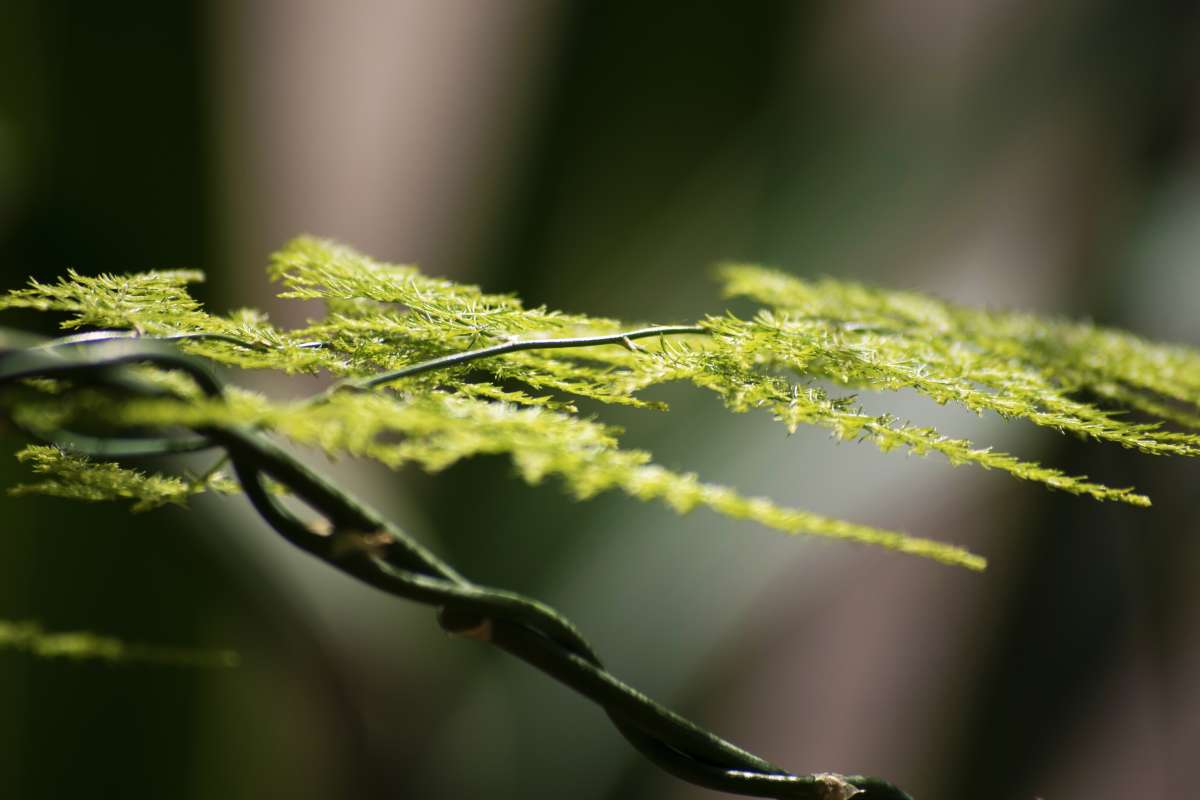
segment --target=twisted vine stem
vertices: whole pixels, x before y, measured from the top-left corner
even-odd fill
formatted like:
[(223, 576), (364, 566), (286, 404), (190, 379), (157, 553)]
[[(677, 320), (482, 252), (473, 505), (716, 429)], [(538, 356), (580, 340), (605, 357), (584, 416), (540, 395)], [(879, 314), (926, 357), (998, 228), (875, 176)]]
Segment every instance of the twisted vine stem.
[[(245, 426), (216, 425), (197, 428), (186, 436), (93, 437), (63, 430), (41, 437), (84, 455), (106, 458), (155, 455), (210, 448), (223, 449), (248, 499), (259, 514), (282, 538), (335, 568), (389, 594), (438, 608), (438, 623), (447, 632), (484, 641), (528, 663), (599, 705), (624, 737), (649, 760), (676, 777), (710, 789), (748, 796), (813, 800), (912, 800), (902, 790), (878, 778), (829, 774), (796, 775), (738, 747), (659, 704), (609, 673), (594, 651), (571, 622), (549, 606), (515, 593), (474, 584), (368, 506), (301, 463), (261, 433)], [(122, 331), (95, 332), (41, 343), (23, 334), (0, 330), (0, 386), (35, 377), (66, 377), (75, 385), (100, 385), (134, 396), (162, 396), (164, 392), (129, 373), (128, 365), (150, 364), (187, 373), (209, 398), (222, 398), (224, 386), (206, 364), (175, 349), (169, 342), (193, 337), (186, 334), (149, 338)], [(692, 325), (641, 329), (611, 336), (519, 341), (453, 354), (343, 385), (366, 390), (411, 375), (520, 350), (619, 344), (632, 348), (635, 338), (708, 332)], [(280, 484), (321, 518), (317, 524), (305, 522), (266, 488), (267, 477)], [(227, 342), (255, 347), (231, 337), (220, 337)]]

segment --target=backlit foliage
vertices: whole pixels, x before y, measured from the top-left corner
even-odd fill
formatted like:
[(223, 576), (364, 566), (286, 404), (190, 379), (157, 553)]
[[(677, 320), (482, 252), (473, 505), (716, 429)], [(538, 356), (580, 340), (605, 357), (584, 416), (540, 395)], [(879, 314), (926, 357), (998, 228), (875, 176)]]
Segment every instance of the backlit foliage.
[(99, 660), (111, 662), (131, 662), (192, 667), (234, 667), (240, 662), (237, 654), (230, 651), (217, 651), (170, 647), (132, 643), (114, 637), (98, 635), (87, 631), (47, 632), (40, 624), (30, 621), (0, 621), (0, 650), (24, 651), (40, 657), (76, 660)]
[[(253, 310), (223, 316), (207, 313), (186, 290), (201, 274), (179, 271), (91, 277), (72, 273), (53, 285), (33, 283), (0, 299), (0, 307), (68, 312), (64, 327), (129, 331), (141, 336), (177, 337), (181, 350), (223, 366), (330, 375), (337, 381), (329, 392), (304, 401), (279, 401), (234, 388), (218, 400), (201, 400), (179, 376), (157, 376), (166, 393), (159, 399), (117, 399), (99, 392), (67, 392), (47, 381), (8, 394), (6, 413), (48, 440), (81, 420), (114, 428), (246, 424), (331, 454), (371, 458), (394, 468), (413, 463), (434, 472), (473, 455), (506, 454), (527, 483), (555, 477), (578, 499), (615, 488), (642, 500), (661, 500), (679, 512), (701, 507), (787, 532), (815, 534), (880, 545), (978, 569), (984, 560), (957, 547), (791, 509), (655, 465), (647, 452), (621, 448), (616, 429), (579, 414), (573, 399), (655, 408), (638, 394), (650, 386), (680, 380), (715, 392), (731, 411), (765, 410), (792, 430), (803, 423), (827, 428), (835, 437), (995, 469), (1064, 491), (1141, 506), (1150, 500), (1128, 488), (1109, 487), (886, 415), (872, 415), (859, 408), (853, 390), (914, 390), (933, 399), (1153, 454), (1200, 455), (1200, 353), (1089, 325), (965, 308), (923, 296), (828, 280), (809, 282), (758, 267), (730, 265), (720, 271), (727, 295), (749, 297), (765, 307), (749, 320), (727, 315), (706, 317), (692, 329), (595, 346), (523, 350), (419, 372), (365, 391), (353, 383), (451, 354), (519, 341), (613, 336), (637, 327), (614, 320), (525, 307), (518, 298), (427, 276), (412, 267), (380, 263), (332, 242), (301, 237), (275, 256), (269, 271), (287, 299), (321, 301), (308, 325), (283, 331)], [(40, 446), (22, 452), (45, 480), (15, 488), (87, 500), (128, 498), (137, 510), (183, 501), (195, 493), (233, 488), (219, 473), (202, 479), (150, 475)]]
[(132, 501), (131, 510), (136, 513), (171, 504), (184, 506), (189, 496), (211, 490), (227, 494), (238, 492), (237, 485), (229, 478), (219, 474), (196, 478), (187, 478), (157, 474), (148, 474), (111, 463), (92, 460), (66, 452), (56, 447), (31, 445), (18, 452), (16, 458), (31, 465), (34, 472), (44, 478), (36, 482), (19, 484), (9, 488), (9, 493), (14, 495), (39, 494), (84, 501), (105, 501), (123, 499)]

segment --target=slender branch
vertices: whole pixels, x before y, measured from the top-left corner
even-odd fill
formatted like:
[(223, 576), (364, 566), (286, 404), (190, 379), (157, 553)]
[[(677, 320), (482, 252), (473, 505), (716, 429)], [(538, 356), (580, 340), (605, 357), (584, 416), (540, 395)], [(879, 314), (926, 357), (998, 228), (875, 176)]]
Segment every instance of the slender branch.
[[(364, 378), (343, 380), (332, 385), (325, 396), (340, 389), (366, 389), (375, 388), (406, 377), (519, 351), (578, 348), (611, 345), (620, 345), (630, 350), (639, 350), (633, 342), (640, 339), (678, 335), (708, 335), (708, 329), (698, 325), (651, 326), (602, 336), (538, 339), (510, 341), (478, 349), (453, 353)], [(70, 335), (49, 341), (30, 349), (54, 350), (65, 346), (105, 344), (116, 341), (132, 341), (173, 342), (193, 340), (219, 341), (254, 350), (266, 350), (265, 345), (246, 341), (228, 334), (201, 332), (184, 332), (148, 335), (136, 331), (100, 330)], [(299, 342), (301, 348), (325, 348), (325, 342)]]
[[(74, 334), (54, 339), (38, 346), (45, 349), (53, 349), (65, 346), (95, 344), (121, 340), (134, 340), (168, 342), (199, 341), (218, 341), (244, 348), (264, 352), (270, 349), (267, 345), (257, 342), (251, 342), (230, 334), (200, 331), (159, 334), (146, 334), (136, 330), (109, 330), (105, 329)], [(327, 345), (323, 342), (317, 341), (295, 342), (292, 346), (302, 349), (320, 349)]]
[(96, 330), (57, 338), (40, 346), (46, 349), (52, 349), (65, 346), (85, 344), (96, 344), (118, 340), (142, 339), (167, 342), (194, 340), (219, 341), (254, 350), (266, 350), (265, 346), (257, 343), (247, 342), (232, 335), (208, 332), (181, 332), (166, 334), (147, 335), (135, 330)]
[(511, 341), (478, 349), (450, 354), (362, 379), (350, 380), (335, 384), (334, 389), (341, 388), (365, 389), (378, 387), (402, 378), (514, 352), (530, 350), (577, 348), (607, 345), (620, 345), (632, 350), (637, 348), (631, 343), (635, 340), (661, 336), (690, 334), (701, 335), (707, 334), (708, 330), (700, 326), (679, 325), (650, 327), (615, 334), (599, 336)]

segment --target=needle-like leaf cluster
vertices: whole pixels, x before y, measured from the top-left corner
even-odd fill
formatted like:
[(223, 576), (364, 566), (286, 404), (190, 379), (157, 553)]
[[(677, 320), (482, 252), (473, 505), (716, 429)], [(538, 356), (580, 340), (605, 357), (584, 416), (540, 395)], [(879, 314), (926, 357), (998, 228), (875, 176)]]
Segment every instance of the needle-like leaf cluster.
[[(965, 308), (924, 296), (829, 280), (809, 282), (758, 267), (731, 264), (720, 271), (728, 295), (749, 297), (766, 306), (753, 317), (711, 316), (692, 326), (646, 330), (619, 321), (525, 307), (518, 298), (424, 275), (413, 267), (380, 263), (332, 242), (301, 237), (275, 256), (269, 270), (284, 298), (321, 301), (320, 313), (304, 327), (280, 330), (259, 312), (207, 313), (186, 290), (200, 273), (165, 272), (89, 277), (72, 272), (55, 284), (33, 283), (0, 299), (0, 307), (68, 312), (67, 329), (86, 327), (175, 340), (182, 350), (222, 366), (330, 375), (336, 382), (327, 393), (302, 401), (278, 401), (233, 388), (220, 399), (203, 399), (178, 376), (156, 378), (165, 389), (159, 398), (116, 398), (97, 391), (69, 391), (45, 381), (9, 395), (7, 414), (47, 438), (81, 420), (122, 429), (249, 425), (328, 453), (374, 459), (394, 468), (411, 462), (433, 472), (475, 455), (505, 454), (530, 484), (554, 476), (579, 499), (615, 488), (642, 500), (661, 500), (680, 512), (699, 507), (780, 529), (866, 542), (980, 569), (984, 560), (959, 548), (792, 509), (656, 465), (648, 452), (620, 447), (618, 430), (579, 414), (574, 399), (655, 408), (638, 393), (657, 384), (682, 380), (715, 392), (732, 412), (765, 409), (792, 430), (802, 424), (823, 426), (839, 438), (996, 469), (1064, 491), (1145, 506), (1149, 500), (1131, 489), (1111, 487), (859, 407), (853, 391), (913, 390), (931, 398), (1152, 454), (1200, 455), (1200, 352), (1090, 325)], [(130, 498), (137, 510), (182, 501), (197, 492), (232, 488), (218, 472), (202, 480), (150, 475), (48, 448), (23, 451), (44, 480), (15, 488), (89, 500)], [(537, 340), (547, 344), (490, 355), (485, 351)], [(446, 365), (425, 362), (485, 350)]]
[(130, 500), (133, 513), (151, 510), (169, 504), (185, 506), (188, 497), (208, 491), (230, 494), (238, 492), (236, 483), (220, 473), (200, 478), (185, 478), (171, 475), (149, 474), (108, 462), (93, 460), (66, 452), (57, 447), (30, 444), (17, 453), (17, 459), (30, 465), (34, 473), (45, 477), (40, 481), (10, 486), (9, 493), (16, 495), (39, 494), (84, 501)]

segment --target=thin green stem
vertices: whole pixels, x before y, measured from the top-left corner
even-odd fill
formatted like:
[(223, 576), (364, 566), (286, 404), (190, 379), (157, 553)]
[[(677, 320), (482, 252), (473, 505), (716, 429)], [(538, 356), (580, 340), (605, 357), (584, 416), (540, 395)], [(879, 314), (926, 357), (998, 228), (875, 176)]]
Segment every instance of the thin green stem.
[(194, 340), (219, 341), (254, 350), (264, 350), (266, 346), (256, 343), (248, 342), (231, 335), (207, 332), (182, 332), (167, 334), (143, 334), (138, 331), (106, 330), (99, 330), (64, 336), (41, 345), (40, 348), (51, 349), (69, 345), (94, 344), (117, 340), (140, 339), (168, 342)]
[(454, 353), (372, 376), (364, 379), (349, 380), (338, 383), (331, 389), (346, 388), (366, 389), (377, 387), (407, 377), (518, 351), (575, 348), (608, 345), (620, 345), (632, 350), (638, 349), (631, 343), (635, 340), (660, 336), (693, 334), (704, 335), (709, 332), (705, 327), (691, 325), (650, 327), (603, 336), (524, 340), (512, 341), (473, 350)]
[(230, 460), (228, 453), (223, 453), (207, 470), (193, 479), (192, 484), (195, 488), (203, 488), (207, 487), (209, 483)]

